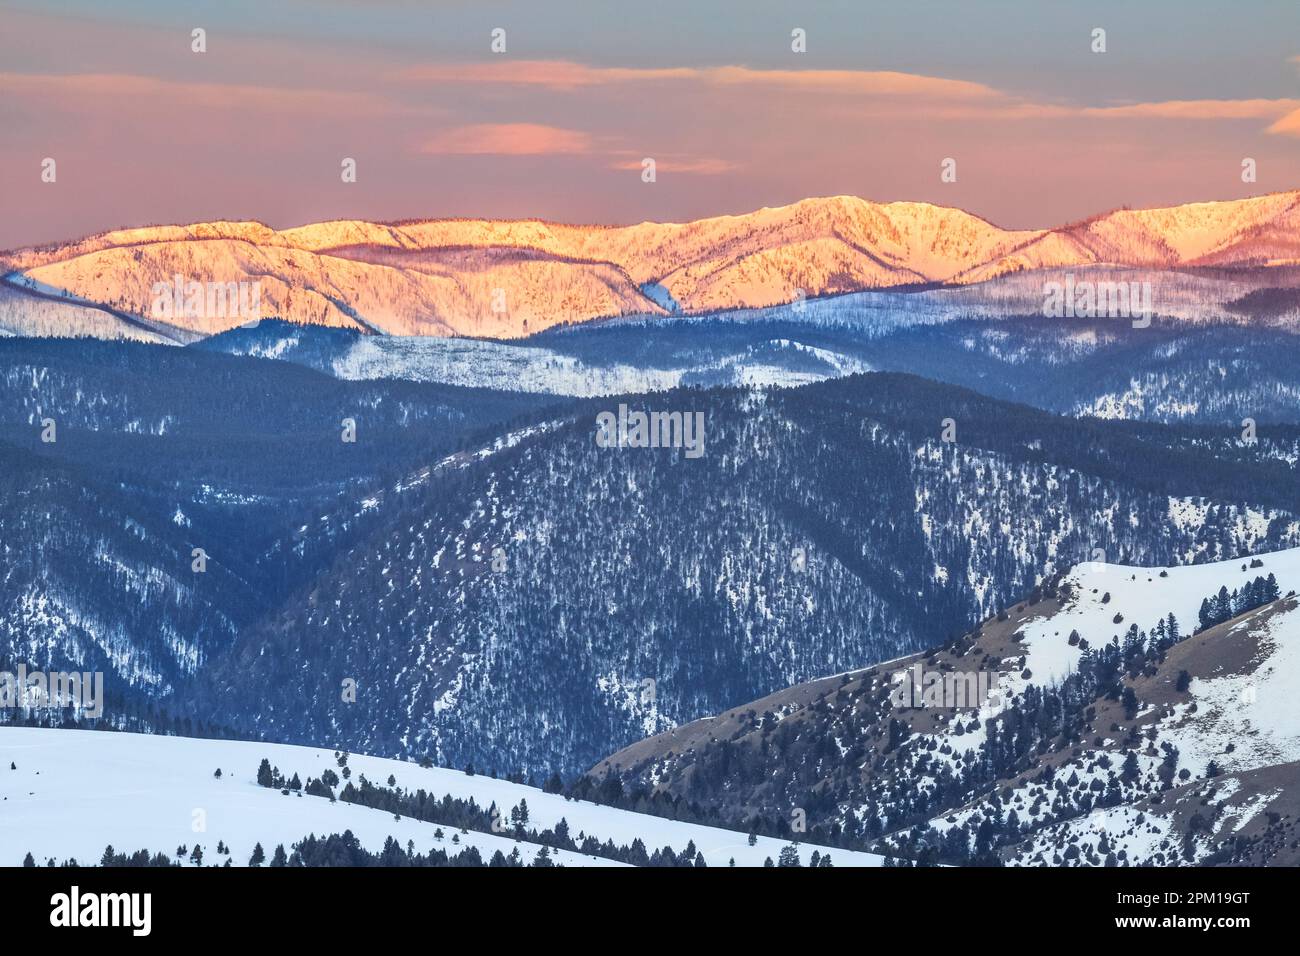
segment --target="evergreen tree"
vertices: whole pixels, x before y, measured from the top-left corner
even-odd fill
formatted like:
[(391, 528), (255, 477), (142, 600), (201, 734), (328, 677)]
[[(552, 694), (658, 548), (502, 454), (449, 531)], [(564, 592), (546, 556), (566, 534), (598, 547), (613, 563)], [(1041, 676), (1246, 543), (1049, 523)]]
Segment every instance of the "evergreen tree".
[(1125, 687), (1121, 697), (1122, 705), (1127, 719), (1132, 720), (1136, 715), (1138, 710), (1139, 704), (1136, 694), (1131, 687)]
[(1135, 752), (1130, 749), (1127, 753), (1121, 769), (1120, 779), (1127, 784), (1133, 784), (1140, 778), (1140, 766)]
[(1216, 624), (1229, 620), (1233, 615), (1232, 597), (1225, 586), (1221, 586), (1214, 607)]

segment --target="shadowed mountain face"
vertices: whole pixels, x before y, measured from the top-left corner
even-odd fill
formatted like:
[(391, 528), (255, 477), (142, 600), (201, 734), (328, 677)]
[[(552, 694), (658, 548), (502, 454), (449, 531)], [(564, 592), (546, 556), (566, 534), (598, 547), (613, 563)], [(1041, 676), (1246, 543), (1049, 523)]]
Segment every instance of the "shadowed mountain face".
[[(18, 340), (0, 343), (12, 446), (2, 530), (9, 555), (0, 620), (4, 654), (100, 665), (121, 697), (248, 733), (502, 769), (578, 771), (637, 738), (799, 682), (928, 647), (1033, 587), (1045, 575), (1094, 556), (1185, 564), (1300, 542), (1286, 430), (1264, 430), (1255, 446), (1240, 442), (1239, 430), (1068, 419), (901, 374), (857, 375), (791, 389), (692, 388), (579, 401), (393, 380), (342, 381), (291, 363), (145, 345)], [(681, 447), (600, 447), (596, 416), (620, 407), (702, 417), (695, 453)], [(57, 423), (57, 442), (41, 441), (46, 419)], [(206, 571), (193, 570), (194, 548), (208, 555)]]
[[(534, 397), (412, 383), (348, 383), (287, 363), (127, 343), (0, 339), (0, 660), (105, 672), (106, 690), (119, 705), (156, 702), (171, 710), (189, 682), (230, 646), (235, 634), (278, 605), (288, 589), (313, 573), (348, 528), (321, 528), (292, 565), (265, 555), (342, 496), (352, 501), (389, 475), (405, 475), (432, 458), (454, 453), (468, 436), (493, 429), (540, 405)], [(343, 442), (347, 419), (356, 423), (356, 442)]]
[[(1193, 433), (1162, 426), (1109, 425), (1063, 419), (905, 376), (869, 375), (787, 391), (689, 390), (587, 403), (581, 413), (540, 420), (470, 457), (445, 462), (306, 527), (301, 547), (319, 530), (364, 519), (370, 532), (334, 552), (330, 567), (238, 639), (230, 654), (205, 673), (197, 694), (199, 712), (283, 740), (327, 737), (351, 748), (431, 757), (440, 762), (541, 772), (578, 769), (638, 737), (794, 683), (927, 647), (1034, 586), (1043, 574), (1103, 552), (1143, 561), (1190, 562), (1300, 541), (1286, 466), (1251, 460), (1229, 441), (1208, 454), (1185, 448)], [(705, 421), (704, 455), (694, 459), (675, 449), (597, 447), (595, 415), (624, 401), (633, 409), (700, 411)], [(956, 443), (941, 440), (945, 417), (956, 423)]]
[[(702, 313), (769, 306), (864, 290), (946, 284), (961, 286), (1023, 276), (1109, 266), (1163, 273), (1196, 268), (1217, 270), (1221, 292), (1208, 296), (1202, 316), (1235, 315), (1256, 306), (1242, 296), (1294, 283), (1277, 277), (1299, 260), (1300, 193), (1290, 192), (1232, 201), (1197, 203), (1163, 209), (1115, 211), (1060, 228), (1010, 232), (958, 209), (909, 202), (877, 203), (853, 197), (808, 199), (789, 206), (686, 223), (646, 223), (622, 227), (574, 226), (534, 221), (438, 220), (383, 224), (360, 221), (327, 222), (278, 231), (256, 222), (217, 222), (120, 230), (60, 245), (9, 252), (0, 261), (6, 275), (4, 328), (22, 334), (79, 334), (181, 341), (239, 326), (249, 317), (210, 297), (169, 311), (157, 285), (213, 284), (237, 297), (256, 282), (258, 315), (297, 322), (402, 335), (519, 337), (561, 323), (625, 314)], [(969, 298), (1000, 300), (1006, 294), (1000, 282)], [(1035, 278), (1031, 295), (1041, 301), (1044, 278)], [(1277, 306), (1275, 294), (1262, 307)]]

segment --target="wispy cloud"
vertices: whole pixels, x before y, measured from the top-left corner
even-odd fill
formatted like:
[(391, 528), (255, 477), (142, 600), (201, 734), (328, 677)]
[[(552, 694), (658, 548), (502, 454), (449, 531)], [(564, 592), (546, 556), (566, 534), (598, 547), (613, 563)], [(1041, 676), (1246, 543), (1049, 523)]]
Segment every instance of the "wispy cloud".
[[(77, 105), (84, 108), (88, 100), (106, 100), (117, 110), (128, 108), (134, 103), (147, 104), (149, 109), (172, 106), (193, 110), (204, 109), (281, 112), (297, 115), (397, 114), (412, 112), (412, 108), (381, 94), (324, 89), (225, 83), (203, 83), (122, 73), (50, 74), (0, 73), (0, 93), (20, 97), (26, 101), (56, 101), (69, 108)], [(420, 110), (431, 113), (437, 110)]]
[(976, 82), (889, 71), (819, 70), (763, 70), (740, 66), (637, 68), (592, 66), (571, 61), (520, 60), (505, 62), (490, 61), (420, 65), (396, 71), (393, 76), (400, 81), (438, 84), (540, 86), (558, 90), (575, 90), (589, 87), (666, 82), (693, 82), (721, 86), (763, 86), (776, 88), (814, 90), (829, 93), (911, 96), (941, 96), (966, 100), (1003, 97), (999, 91)]
[(1288, 115), (1300, 108), (1299, 99), (1221, 99), (1176, 100), (1096, 105), (1041, 100), (1010, 93), (979, 82), (894, 71), (756, 69), (740, 65), (646, 68), (594, 66), (566, 60), (519, 60), (507, 62), (485, 61), (418, 65), (393, 72), (392, 78), (403, 83), (488, 87), (499, 86), (536, 87), (575, 94), (594, 89), (675, 84), (695, 84), (722, 92), (766, 89), (822, 97), (817, 106), (834, 115), (866, 117), (910, 116), (923, 107), (928, 117), (947, 120), (1154, 119), (1181, 120), (1277, 120), (1268, 131), (1290, 133), (1295, 121)]
[[(553, 155), (583, 155), (602, 162), (609, 169), (631, 171), (642, 170), (643, 156), (614, 144), (610, 136), (598, 137), (584, 131), (534, 123), (502, 123), (498, 124), (474, 124), (449, 128), (420, 143), (416, 152), (434, 155), (471, 155), (517, 157), (531, 157)], [(730, 160), (677, 153), (661, 153), (654, 157), (657, 171), (690, 175), (718, 175), (738, 169), (740, 165)]]
[(533, 156), (555, 154), (579, 154), (596, 152), (594, 139), (586, 132), (533, 123), (505, 123), (501, 124), (474, 124), (457, 127), (443, 131), (421, 145), (418, 151), (429, 154)]
[[(689, 219), (839, 192), (961, 205), (1005, 225), (1026, 227), (1073, 218), (1116, 204), (1153, 205), (1295, 187), (1300, 181), (1300, 90), (1293, 84), (1300, 61), (1285, 14), (1261, 12), (1251, 29), (1198, 47), (1197, 62), (1154, 44), (1140, 56), (1085, 56), (1085, 36), (1030, 0), (1016, 14), (1024, 35), (1059, 43), (1058, 69), (1042, 70), (1043, 52), (1006, 48), (1005, 21), (952, 4), (951, 27), (976, 39), (960, 57), (917, 34), (926, 24), (905, 5), (872, 23), (872, 46), (894, 69), (854, 69), (862, 23), (852, 10), (819, 18), (809, 56), (792, 55), (779, 31), (767, 40), (746, 35), (702, 3), (666, 20), (685, 34), (677, 45), (658, 23), (628, 42), (624, 17), (571, 0), (534, 18), (547, 29), (511, 29), (510, 55), (490, 55), (486, 23), (471, 3), (446, 4), (433, 35), (418, 0), (334, 1), (331, 16), (307, 22), (262, 0), (228, 0), (207, 15), (210, 53), (191, 53), (188, 21), (160, 0), (126, 5), (160, 13), (144, 17), (81, 0), (73, 16), (24, 0), (0, 29), (0, 178), (19, 187), (0, 191), (0, 247), (134, 223), (236, 217), (286, 224), (326, 218), (400, 218), (411, 215), (529, 216), (598, 222)], [(1258, 159), (1259, 183), (1245, 185), (1226, 153)], [(1232, 74), (1237, 99), (1211, 100), (1228, 89), (1219, 74), (1239, 67), (1242, 55), (1258, 58), (1252, 69)], [(41, 157), (58, 159), (58, 183), (37, 187)], [(940, 161), (951, 156), (961, 167), (956, 182), (940, 179)], [(642, 157), (654, 157), (659, 175), (653, 186), (640, 175)], [(357, 160), (355, 183), (339, 176), (344, 158)], [(246, 10), (259, 4), (267, 16), (249, 21)], [(584, 25), (576, 38), (564, 15)]]
[(1080, 111), (1083, 115), (1108, 118), (1151, 118), (1213, 120), (1234, 119), (1269, 119), (1284, 115), (1300, 108), (1300, 99), (1246, 99), (1242, 100), (1196, 100), (1155, 102), (1105, 107), (1088, 107)]
[(1266, 129), (1268, 133), (1295, 137), (1300, 137), (1300, 108), (1280, 118)]
[(573, 89), (617, 83), (640, 82), (651, 80), (687, 80), (699, 77), (700, 70), (692, 68), (666, 68), (652, 69), (597, 67), (570, 61), (550, 60), (512, 60), (453, 63), (423, 64), (393, 71), (392, 77), (401, 81), (437, 84), (542, 86), (553, 89)]

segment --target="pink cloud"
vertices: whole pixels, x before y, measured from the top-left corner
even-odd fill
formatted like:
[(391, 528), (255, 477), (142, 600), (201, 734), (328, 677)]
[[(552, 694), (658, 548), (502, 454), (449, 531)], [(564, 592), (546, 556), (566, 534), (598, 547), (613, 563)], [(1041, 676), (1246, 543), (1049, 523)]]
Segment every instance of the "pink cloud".
[[(1105, 106), (1088, 106), (1038, 101), (1006, 93), (983, 83), (893, 71), (827, 70), (765, 70), (736, 65), (694, 68), (642, 68), (604, 67), (559, 60), (520, 60), (516, 61), (421, 65), (392, 74), (401, 81), (476, 86), (510, 85), (579, 93), (592, 88), (685, 81), (720, 90), (764, 88), (776, 91), (846, 97), (852, 100), (851, 114), (860, 117), (911, 116), (922, 102), (928, 117), (947, 120), (1024, 120), (1092, 118), (1101, 119), (1135, 118), (1189, 120), (1278, 119), (1300, 108), (1300, 99), (1272, 99), (1159, 101)], [(832, 114), (844, 115), (844, 107), (827, 102), (818, 105)], [(1288, 120), (1281, 119), (1270, 132), (1289, 132)]]
[(443, 84), (540, 86), (555, 89), (573, 89), (615, 83), (669, 79), (693, 79), (701, 72), (691, 68), (668, 68), (648, 69), (595, 67), (570, 61), (528, 60), (511, 61), (428, 64), (406, 68), (393, 74), (397, 79), (410, 82)]
[(1085, 108), (1081, 110), (1083, 115), (1099, 117), (1193, 119), (1211, 120), (1232, 119), (1269, 119), (1300, 109), (1300, 100), (1290, 99), (1251, 99), (1247, 100), (1205, 100), (1167, 101), (1131, 104), (1122, 106)]
[(1300, 108), (1280, 118), (1267, 128), (1267, 133), (1277, 134), (1295, 137), (1300, 137)]
[[(500, 124), (473, 124), (446, 130), (420, 145), (418, 151), (425, 154), (464, 155), (529, 156), (580, 154), (595, 157), (618, 157), (607, 164), (610, 169), (640, 171), (643, 159), (625, 149), (612, 149), (586, 132), (541, 124), (525, 123), (504, 123)], [(718, 175), (739, 168), (738, 164), (721, 158), (691, 156), (677, 153), (655, 156), (657, 171), (699, 175)]]
[[(445, 57), (426, 44), (414, 51), (344, 40), (213, 34), (213, 53), (196, 58), (183, 32), (166, 23), (115, 26), (107, 21), (17, 14), (14, 29), (0, 32), (0, 70), (39, 69), (40, 76), (0, 72), (0, 98), (8, 121), (0, 141), (0, 180), (35, 183), (39, 157), (58, 157), (58, 185), (0, 190), (0, 246), (62, 238), (116, 225), (215, 218), (256, 218), (282, 225), (332, 218), (397, 219), (416, 214), (551, 218), (563, 221), (634, 222), (647, 218), (684, 220), (829, 194), (919, 199), (968, 208), (1008, 226), (1042, 226), (1119, 204), (1152, 206), (1241, 192), (1237, 163), (1223, 159), (1225, 141), (1260, 160), (1261, 188), (1286, 189), (1300, 183), (1300, 99), (1128, 102), (1050, 94), (1031, 85), (1005, 89), (957, 78), (879, 70), (790, 68), (816, 58), (785, 57), (762, 64), (633, 67), (486, 55), (471, 63), (425, 63)], [(642, 156), (655, 156), (661, 175), (655, 188), (641, 188), (639, 172)], [(940, 183), (938, 162), (956, 156), (962, 173), (957, 183)], [(354, 156), (362, 170), (357, 184), (340, 181), (339, 160)], [(432, 153), (441, 153), (439, 176), (429, 175)]]
[(1003, 98), (1004, 94), (981, 83), (890, 71), (814, 70), (756, 70), (740, 66), (724, 66), (698, 71), (703, 80), (721, 85), (740, 86), (765, 86), (848, 94), (910, 97), (919, 96), (967, 100)]
[(584, 132), (539, 124), (525, 123), (506, 123), (502, 124), (475, 124), (458, 127), (444, 131), (422, 145), (419, 151), (425, 153), (470, 155), (479, 154), (524, 156), (537, 155), (593, 153), (595, 149), (591, 136)]

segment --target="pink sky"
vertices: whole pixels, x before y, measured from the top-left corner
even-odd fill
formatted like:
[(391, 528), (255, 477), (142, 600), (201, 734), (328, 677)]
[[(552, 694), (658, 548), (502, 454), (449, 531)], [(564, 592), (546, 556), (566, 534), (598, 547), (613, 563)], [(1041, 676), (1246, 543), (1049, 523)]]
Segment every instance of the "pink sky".
[[(1176, 95), (1131, 53), (1091, 54), (1087, 29), (1062, 37), (1061, 69), (1077, 73), (1127, 68), (1134, 78), (1104, 94), (1068, 90), (1037, 68), (1003, 76), (974, 62), (963, 71), (940, 61), (903, 70), (818, 56), (815, 32), (804, 55), (789, 51), (789, 34), (772, 34), (772, 56), (744, 63), (722, 44), (684, 60), (665, 50), (655, 64), (643, 49), (632, 64), (612, 64), (609, 46), (600, 46), (602, 63), (582, 58), (581, 46), (537, 50), (516, 30), (505, 55), (490, 53), (487, 22), (456, 55), (331, 36), (264, 35), (208, 16), (208, 53), (191, 53), (189, 29), (181, 23), (8, 12), (0, 42), (0, 249), (64, 239), (111, 227), (220, 218), (259, 219), (279, 228), (328, 218), (537, 217), (574, 222), (681, 220), (782, 204), (812, 195), (853, 194), (879, 200), (922, 200), (966, 208), (1006, 227), (1050, 226), (1112, 208), (1242, 196), (1300, 187), (1300, 63), (1280, 55), (1270, 69), (1290, 82), (1218, 97), (1205, 77), (1188, 78), (1185, 95)], [(357, 161), (357, 183), (342, 182), (339, 163), (347, 156)], [(957, 182), (942, 183), (939, 165), (948, 156), (957, 160)], [(1241, 161), (1257, 161), (1258, 182), (1242, 183)], [(57, 161), (57, 182), (41, 183), (41, 161)], [(642, 182), (642, 159), (656, 159), (657, 182)]]

